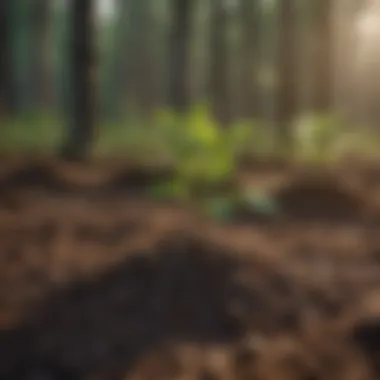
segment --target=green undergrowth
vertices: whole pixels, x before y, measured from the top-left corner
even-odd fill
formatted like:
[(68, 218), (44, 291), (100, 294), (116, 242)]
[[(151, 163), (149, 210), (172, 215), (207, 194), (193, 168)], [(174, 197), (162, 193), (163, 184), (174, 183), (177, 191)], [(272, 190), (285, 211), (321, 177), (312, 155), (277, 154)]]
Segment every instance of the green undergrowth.
[[(178, 174), (170, 182), (154, 184), (149, 191), (152, 197), (176, 199), (184, 201), (192, 200), (200, 187), (217, 188), (218, 184), (230, 182), (238, 168), (240, 157), (264, 157), (278, 156), (274, 150), (273, 127), (258, 121), (241, 121), (226, 129), (220, 128), (209, 112), (207, 105), (202, 104), (194, 106), (186, 115), (179, 115), (167, 109), (158, 110), (147, 123), (130, 112), (123, 122), (113, 123), (103, 123), (97, 127), (93, 147), (94, 156), (99, 157), (116, 155), (144, 163), (161, 163), (175, 168)], [(291, 152), (283, 158), (304, 162), (327, 165), (348, 156), (361, 158), (378, 157), (380, 150), (380, 136), (366, 128), (347, 128), (344, 122), (334, 115), (328, 114), (319, 115), (302, 115), (294, 124), (294, 142)], [(0, 153), (9, 152), (56, 152), (61, 145), (65, 134), (64, 122), (58, 117), (42, 112), (22, 116), (12, 121), (0, 123)], [(239, 205), (244, 203), (245, 207), (253, 207), (263, 213), (276, 213), (276, 206), (270, 198), (256, 189), (249, 189), (248, 194), (219, 194), (202, 200), (202, 207), (210, 214), (219, 219), (230, 219)]]
[(229, 223), (239, 218), (239, 214), (243, 212), (246, 214), (253, 214), (260, 217), (273, 217), (279, 214), (281, 210), (275, 198), (264, 190), (252, 186), (245, 189), (237, 189), (233, 192), (217, 193), (212, 195), (200, 196), (192, 196), (187, 186), (176, 179), (176, 181), (164, 183), (153, 186), (149, 190), (149, 195), (153, 198), (161, 200), (175, 200), (190, 202), (193, 207), (205, 215), (217, 221)]
[(41, 112), (29, 112), (10, 120), (0, 122), (0, 153), (27, 153), (32, 152), (39, 153), (54, 152), (59, 148), (64, 136), (64, 122), (59, 118), (50, 114)]

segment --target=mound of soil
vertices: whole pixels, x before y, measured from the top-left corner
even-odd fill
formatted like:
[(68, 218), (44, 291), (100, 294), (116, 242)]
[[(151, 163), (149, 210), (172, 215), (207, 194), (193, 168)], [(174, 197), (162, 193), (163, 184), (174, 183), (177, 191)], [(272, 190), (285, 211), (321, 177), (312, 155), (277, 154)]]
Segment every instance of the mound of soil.
[(321, 174), (317, 175), (301, 175), (289, 180), (288, 184), (279, 189), (275, 195), (278, 204), (283, 216), (293, 218), (308, 220), (341, 221), (346, 221), (361, 220), (364, 216), (368, 209), (368, 204), (363, 195), (349, 186), (338, 178), (328, 174)]
[(130, 193), (139, 194), (143, 191), (148, 189), (156, 184), (167, 182), (175, 178), (175, 172), (172, 168), (162, 167), (130, 167), (118, 171), (108, 183), (108, 189), (112, 190), (125, 191)]
[(121, 192), (132, 195), (133, 194), (138, 195), (142, 194), (153, 185), (173, 179), (175, 174), (171, 168), (161, 167), (150, 167), (138, 165), (104, 165), (93, 162), (83, 163), (66, 163), (54, 160), (29, 159), (31, 160), (18, 162), (7, 169), (3, 168), (2, 174), (0, 177), (0, 182), (3, 204), (12, 197), (9, 196), (12, 192), (27, 188), (56, 194), (69, 193), (100, 194), (105, 195), (109, 193)]
[(282, 159), (270, 158), (261, 158), (243, 157), (239, 159), (239, 168), (244, 171), (248, 171), (259, 174), (264, 173), (274, 173), (285, 172), (289, 171), (292, 167), (292, 163), (286, 161)]
[(16, 187), (37, 187), (42, 188), (53, 191), (57, 190), (62, 187), (56, 176), (52, 167), (49, 163), (45, 161), (41, 162), (35, 161), (37, 162), (30, 162), (16, 167), (6, 173), (2, 178), (2, 184), (3, 186), (15, 188)]
[(230, 354), (236, 355), (233, 346), (243, 347), (247, 332), (269, 337), (300, 331), (302, 324), (302, 295), (306, 296), (311, 289), (303, 288), (288, 276), (255, 260), (244, 262), (231, 252), (224, 251), (222, 247), (193, 238), (176, 236), (159, 241), (149, 250), (134, 253), (100, 275), (84, 280), (74, 281), (71, 285), (55, 289), (28, 318), (24, 324), (0, 334), (0, 374), (2, 379), (13, 379), (37, 372), (54, 371), (53, 378), (60, 378), (62, 372), (79, 379), (101, 374), (126, 374), (133, 370), (139, 358), (143, 357), (153, 350), (160, 350), (169, 342), (186, 342), (200, 347), (230, 345)]

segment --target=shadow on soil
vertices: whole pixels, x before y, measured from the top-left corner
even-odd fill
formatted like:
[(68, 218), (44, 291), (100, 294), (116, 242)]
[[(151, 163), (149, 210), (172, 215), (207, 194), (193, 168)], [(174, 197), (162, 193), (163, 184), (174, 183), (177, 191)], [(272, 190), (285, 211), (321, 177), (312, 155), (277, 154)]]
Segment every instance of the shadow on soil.
[[(242, 263), (221, 252), (210, 250), (193, 241), (178, 241), (162, 243), (154, 254), (136, 254), (97, 280), (76, 283), (65, 289), (57, 291), (49, 297), (27, 323), (13, 331), (4, 332), (0, 337), (1, 357), (1, 379), (36, 379), (37, 372), (54, 371), (47, 378), (58, 378), (63, 373), (70, 373), (73, 378), (86, 378), (90, 375), (102, 373), (126, 373), (140, 357), (171, 342), (193, 342), (201, 345), (231, 343), (242, 338), (248, 327), (243, 315), (236, 314), (237, 309), (250, 308), (249, 313), (256, 309), (269, 312), (271, 300), (267, 300), (257, 290), (253, 292), (240, 281), (238, 276), (242, 269)], [(285, 280), (279, 276), (273, 278), (273, 283), (286, 299), (290, 290)]]

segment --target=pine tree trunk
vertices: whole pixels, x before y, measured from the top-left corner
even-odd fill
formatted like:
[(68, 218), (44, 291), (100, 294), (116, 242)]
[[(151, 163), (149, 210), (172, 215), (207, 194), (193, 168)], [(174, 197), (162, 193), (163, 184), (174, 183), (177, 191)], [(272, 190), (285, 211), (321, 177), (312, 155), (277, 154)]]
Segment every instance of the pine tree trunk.
[(257, 83), (258, 59), (258, 8), (258, 4), (256, 1), (248, 0), (240, 0), (241, 38), (240, 54), (241, 66), (241, 81), (239, 94), (240, 98), (241, 110), (240, 115), (244, 118), (253, 118), (257, 116), (259, 111)]
[(232, 106), (230, 96), (231, 96), (229, 74), (228, 46), (227, 39), (228, 16), (228, 12), (225, 7), (222, 0), (213, 0), (211, 3), (210, 30), (210, 56), (209, 79), (211, 103), (214, 116), (221, 126), (226, 127), (231, 124), (232, 114)]
[(156, 93), (155, 72), (156, 68), (153, 49), (155, 37), (154, 30), (155, 28), (152, 16), (152, 1), (148, 0), (137, 0), (132, 5), (132, 17), (131, 24), (133, 28), (132, 32), (134, 35), (132, 43), (133, 55), (129, 58), (132, 61), (131, 74), (132, 81), (130, 90), (135, 94), (138, 109), (142, 117), (148, 119), (152, 112), (156, 98)]
[(118, 0), (116, 4), (116, 17), (113, 37), (114, 43), (109, 54), (109, 59), (107, 71), (107, 76), (105, 85), (104, 98), (102, 102), (104, 106), (103, 113), (107, 119), (113, 120), (117, 120), (124, 116), (124, 111), (123, 107), (126, 101), (129, 88), (129, 65), (130, 47), (128, 41), (130, 37), (131, 11), (131, 0)]
[(50, 53), (52, 46), (50, 46), (49, 41), (51, 34), (50, 26), (51, 8), (51, 2), (44, 0), (37, 0), (33, 3), (32, 16), (32, 22), (34, 43), (32, 69), (33, 78), (32, 76), (33, 87), (35, 92), (34, 102), (37, 109), (42, 110), (46, 110), (52, 106), (52, 77), (51, 58)]
[(11, 37), (10, 19), (11, 21), (11, 0), (2, 0), (0, 3), (0, 76), (0, 117), (9, 117), (14, 111), (15, 105), (13, 79), (12, 60)]
[(314, 65), (313, 72), (314, 82), (313, 101), (312, 103), (314, 111), (319, 112), (331, 111), (333, 104), (333, 49), (332, 10), (332, 0), (317, 0), (315, 5), (314, 16), (316, 20), (315, 34), (314, 59)]
[(279, 32), (278, 47), (278, 57), (277, 55), (278, 68), (277, 72), (278, 78), (277, 94), (276, 115), (275, 114), (277, 141), (279, 150), (291, 151), (293, 143), (293, 137), (292, 124), (297, 111), (297, 89), (296, 70), (297, 66), (296, 47), (296, 24), (297, 20), (294, 0), (279, 0), (278, 11)]
[(192, 3), (196, 0), (172, 0), (171, 3), (172, 20), (170, 38), (168, 92), (168, 103), (171, 108), (180, 113), (186, 112), (190, 105), (189, 76), (189, 58), (190, 48), (192, 9)]
[(65, 158), (82, 160), (86, 158), (90, 152), (94, 129), (95, 111), (95, 79), (93, 42), (94, 24), (94, 12), (95, 4), (93, 0), (71, 0), (72, 21), (70, 47), (71, 89), (72, 100), (71, 118), (68, 128), (68, 136), (62, 153)]

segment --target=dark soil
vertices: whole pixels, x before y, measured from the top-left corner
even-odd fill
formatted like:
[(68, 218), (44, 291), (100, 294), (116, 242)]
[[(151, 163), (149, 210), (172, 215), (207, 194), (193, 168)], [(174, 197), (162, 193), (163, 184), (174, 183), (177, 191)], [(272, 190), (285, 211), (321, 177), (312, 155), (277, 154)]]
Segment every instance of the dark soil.
[[(167, 169), (137, 168), (118, 163), (93, 163), (80, 166), (52, 162), (27, 160), (0, 163), (1, 196), (0, 201), (0, 379), (154, 379), (363, 380), (379, 379), (380, 337), (380, 239), (377, 229), (379, 216), (375, 180), (366, 182), (361, 168), (333, 173), (294, 170), (276, 165), (275, 175), (282, 177), (272, 189), (269, 184), (274, 173), (268, 170), (268, 187), (282, 207), (280, 216), (259, 224), (254, 217), (228, 225), (217, 224), (198, 214), (193, 207), (159, 203), (147, 199), (144, 192), (150, 185), (173, 174)], [(252, 184), (265, 182), (266, 167), (260, 170), (256, 163), (257, 171), (250, 173)], [(348, 186), (355, 181), (360, 187)]]
[(297, 175), (281, 188), (278, 191), (275, 195), (282, 213), (287, 216), (298, 219), (311, 220), (319, 219), (328, 222), (337, 221), (342, 222), (353, 221), (357, 221), (368, 212), (367, 200), (364, 195), (350, 188), (347, 183), (338, 179), (331, 174), (326, 173), (310, 174), (306, 174), (301, 175)]

